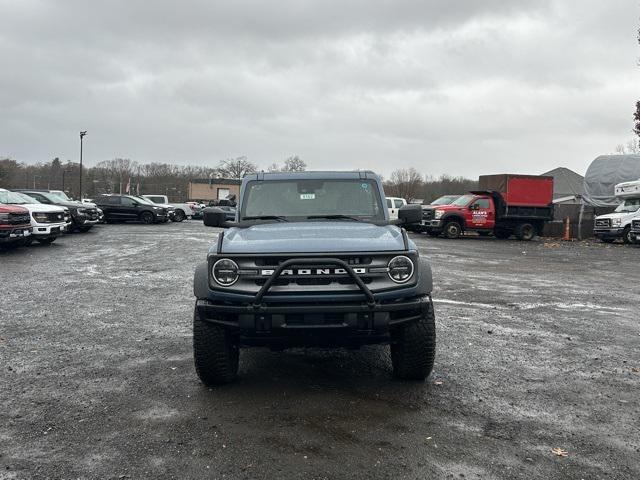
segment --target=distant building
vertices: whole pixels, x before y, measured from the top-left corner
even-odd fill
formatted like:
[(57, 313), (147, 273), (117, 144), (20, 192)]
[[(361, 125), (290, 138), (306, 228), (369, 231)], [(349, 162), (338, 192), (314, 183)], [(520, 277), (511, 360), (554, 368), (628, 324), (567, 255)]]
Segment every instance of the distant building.
[(582, 196), (584, 192), (584, 177), (581, 175), (565, 167), (559, 167), (547, 172), (541, 174), (545, 176), (552, 176), (554, 179), (554, 201), (562, 201), (559, 203), (570, 204), (580, 204)]
[(225, 199), (230, 195), (234, 195), (239, 198), (239, 191), (241, 183), (241, 179), (210, 178), (212, 179), (193, 179), (189, 182), (188, 189), (188, 200), (195, 200), (206, 201), (215, 200), (221, 200)]

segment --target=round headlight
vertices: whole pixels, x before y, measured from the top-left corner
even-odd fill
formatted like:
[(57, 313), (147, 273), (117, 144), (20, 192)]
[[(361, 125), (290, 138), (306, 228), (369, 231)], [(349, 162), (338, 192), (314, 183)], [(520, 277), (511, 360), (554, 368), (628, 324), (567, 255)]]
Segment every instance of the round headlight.
[(388, 266), (388, 274), (392, 281), (399, 283), (404, 283), (408, 281), (413, 275), (414, 267), (413, 263), (410, 258), (403, 256), (396, 256), (389, 261)]
[(220, 285), (225, 287), (233, 285), (239, 279), (238, 266), (233, 260), (227, 259), (220, 259), (213, 264), (212, 271), (213, 279)]

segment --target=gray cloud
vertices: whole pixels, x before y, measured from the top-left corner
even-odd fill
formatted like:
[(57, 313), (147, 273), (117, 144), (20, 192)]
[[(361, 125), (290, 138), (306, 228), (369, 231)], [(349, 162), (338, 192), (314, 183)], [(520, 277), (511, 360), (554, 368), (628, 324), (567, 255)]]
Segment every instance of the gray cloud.
[(442, 2), (430, 1), (278, 2), (278, 9), (269, 2), (107, 2), (0, 0), (0, 61), (4, 71), (0, 78), (0, 153), (27, 162), (45, 161), (53, 157), (77, 159), (77, 131), (87, 128), (86, 157), (91, 163), (121, 155), (140, 161), (213, 164), (226, 157), (246, 155), (263, 166), (297, 153), (313, 168), (371, 168), (387, 175), (396, 167), (416, 166), (426, 173), (478, 174), (511, 171), (538, 173), (561, 164), (583, 172), (591, 159), (631, 137), (633, 104), (638, 98), (637, 1), (511, 1), (507, 0)]

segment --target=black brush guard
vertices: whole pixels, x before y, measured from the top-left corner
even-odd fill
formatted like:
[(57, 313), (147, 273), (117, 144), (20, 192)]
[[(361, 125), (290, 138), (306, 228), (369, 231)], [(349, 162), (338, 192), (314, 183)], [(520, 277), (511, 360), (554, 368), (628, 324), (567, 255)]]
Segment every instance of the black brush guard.
[[(281, 263), (256, 294), (252, 302), (239, 304), (232, 304), (199, 299), (197, 305), (201, 317), (207, 321), (229, 327), (238, 327), (243, 330), (255, 331), (256, 334), (268, 333), (273, 329), (300, 330), (349, 329), (360, 331), (387, 331), (389, 327), (419, 319), (431, 308), (431, 299), (427, 296), (423, 296), (384, 302), (377, 301), (370, 290), (349, 264), (338, 258), (302, 258), (287, 260)], [(307, 266), (309, 265), (334, 265), (344, 269), (364, 295), (366, 301), (354, 302), (340, 302), (339, 295), (333, 295), (334, 303), (265, 303), (264, 298), (285, 269), (295, 266)], [(292, 316), (300, 316), (303, 320), (294, 323), (286, 320)], [(326, 317), (332, 315), (339, 320), (326, 322)]]

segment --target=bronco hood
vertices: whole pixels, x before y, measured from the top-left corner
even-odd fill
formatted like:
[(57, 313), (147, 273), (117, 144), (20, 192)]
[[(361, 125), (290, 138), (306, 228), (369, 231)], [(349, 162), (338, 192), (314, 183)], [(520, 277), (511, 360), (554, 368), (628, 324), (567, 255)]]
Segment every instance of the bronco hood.
[(300, 222), (259, 224), (246, 228), (231, 228), (225, 232), (222, 244), (222, 253), (229, 254), (262, 253), (307, 253), (400, 251), (406, 249), (402, 233), (399, 228), (390, 225), (380, 226), (369, 223), (363, 223), (344, 221), (323, 221), (321, 222)]

